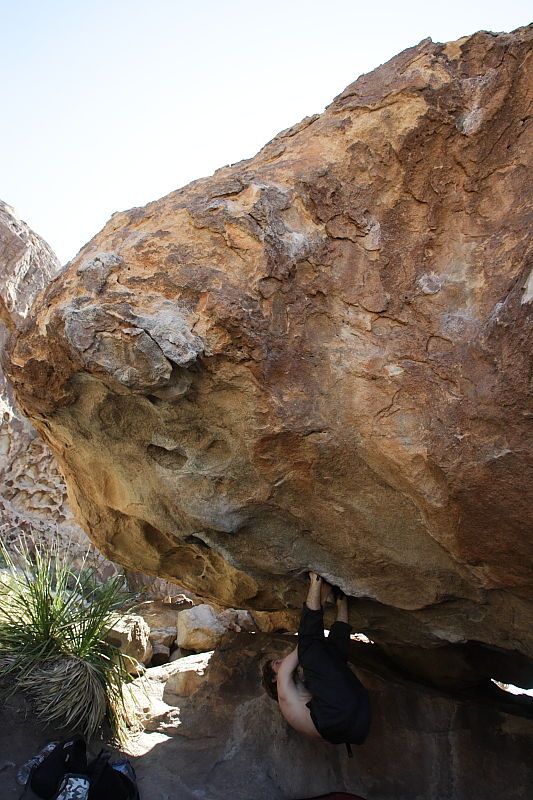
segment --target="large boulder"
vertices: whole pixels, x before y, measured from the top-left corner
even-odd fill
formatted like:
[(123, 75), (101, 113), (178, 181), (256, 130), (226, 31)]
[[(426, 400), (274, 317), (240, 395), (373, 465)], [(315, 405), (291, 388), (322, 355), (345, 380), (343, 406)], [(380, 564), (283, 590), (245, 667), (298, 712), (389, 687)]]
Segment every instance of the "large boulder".
[(251, 631), (257, 628), (261, 629), (255, 622), (252, 616), (248, 611), (240, 609), (228, 609), (217, 612), (210, 604), (201, 604), (179, 613), (177, 624), (177, 642), (179, 647), (197, 652), (213, 650), (227, 631)]
[(152, 644), (156, 644), (171, 648), (175, 643), (177, 639), (177, 622), (180, 611), (189, 607), (189, 603), (185, 602), (182, 604), (176, 605), (168, 604), (158, 600), (151, 600), (143, 603), (135, 607), (135, 613), (142, 617), (150, 629), (149, 637)]
[(182, 658), (174, 662), (165, 685), (163, 697), (168, 702), (171, 695), (178, 697), (188, 697), (195, 693), (203, 683), (206, 678), (206, 672), (213, 654), (213, 651), (193, 655)]
[[(66, 490), (50, 450), (27, 419), (18, 412), (9, 384), (0, 367), (0, 411), (2, 422), (0, 441), (0, 484), (2, 488), (0, 499), (2, 534), (5, 542), (22, 530), (59, 526), (58, 535), (71, 536), (75, 525), (72, 515), (66, 511)], [(61, 265), (49, 245), (29, 228), (6, 203), (0, 200), (0, 350), (2, 350), (10, 332), (23, 325), (30, 307), (37, 296), (60, 271)]]
[(381, 643), (430, 647), (473, 640), (513, 657), (515, 652), (533, 655), (532, 513), (527, 341), (533, 297), (532, 281), (526, 259), (530, 217), (526, 111), (531, 28), (508, 34), (479, 33), (444, 45), (425, 40), (347, 87), (321, 115), (310, 117), (275, 137), (253, 158), (224, 168), (142, 208), (115, 214), (33, 305), (29, 322), (11, 337), (6, 367), (21, 405), (57, 457), (78, 519), (104, 553), (128, 567), (163, 576), (223, 605), (268, 611), (298, 608), (302, 597), (300, 573), (313, 567), (360, 601), (352, 610), (359, 629)]
[(298, 629), (300, 611), (293, 609), (286, 609), (282, 610), (269, 612), (253, 610), (252, 616), (256, 629), (264, 633), (283, 632), (293, 632)]
[(38, 295), (61, 272), (61, 265), (51, 248), (39, 235), (32, 231), (24, 221), (20, 219), (12, 207), (0, 199), (0, 321), (10, 330), (22, 324), (27, 317), (30, 308)]

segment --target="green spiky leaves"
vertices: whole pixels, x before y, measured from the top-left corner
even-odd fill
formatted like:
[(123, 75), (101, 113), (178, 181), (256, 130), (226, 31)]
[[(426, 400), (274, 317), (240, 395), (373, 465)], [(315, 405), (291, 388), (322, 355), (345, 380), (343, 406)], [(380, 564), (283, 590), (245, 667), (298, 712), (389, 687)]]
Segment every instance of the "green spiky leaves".
[(105, 640), (105, 633), (112, 618), (128, 598), (122, 576), (116, 576), (102, 583), (96, 580), (94, 569), (84, 563), (81, 569), (70, 566), (67, 552), (60, 553), (57, 546), (47, 550), (31, 541), (21, 539), (15, 551), (10, 553), (0, 542), (1, 556), (7, 566), (0, 573), (0, 678), (4, 693), (21, 690), (30, 698), (39, 717), (55, 727), (70, 732), (78, 732), (90, 738), (99, 730), (104, 720), (108, 721), (114, 740), (123, 741), (134, 716), (132, 701), (125, 685), (131, 681), (123, 655)]

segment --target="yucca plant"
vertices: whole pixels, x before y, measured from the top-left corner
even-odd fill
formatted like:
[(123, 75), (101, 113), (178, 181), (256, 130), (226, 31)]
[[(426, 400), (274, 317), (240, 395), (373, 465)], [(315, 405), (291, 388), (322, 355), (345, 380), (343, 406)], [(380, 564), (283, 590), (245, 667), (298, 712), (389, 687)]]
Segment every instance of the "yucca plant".
[(0, 678), (4, 695), (20, 689), (28, 695), (37, 713), (45, 722), (69, 732), (80, 732), (90, 739), (107, 719), (113, 740), (123, 741), (135, 716), (131, 696), (126, 686), (132, 679), (127, 670), (126, 657), (105, 640), (105, 633), (117, 611), (127, 599), (122, 576), (117, 576), (101, 583), (95, 580), (94, 570), (86, 564), (76, 570), (70, 566), (67, 551), (61, 553), (56, 546), (46, 549), (41, 545), (21, 539), (13, 553), (0, 543), (0, 549), (7, 568), (0, 573)]

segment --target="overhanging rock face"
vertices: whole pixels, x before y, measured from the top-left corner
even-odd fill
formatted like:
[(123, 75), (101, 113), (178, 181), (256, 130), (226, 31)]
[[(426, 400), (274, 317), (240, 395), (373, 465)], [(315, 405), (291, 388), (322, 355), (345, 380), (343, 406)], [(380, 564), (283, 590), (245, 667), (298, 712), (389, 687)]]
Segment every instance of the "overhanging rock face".
[(479, 34), (445, 45), (425, 41), (350, 85), (325, 111), (280, 134), (254, 158), (222, 169), (143, 208), (115, 214), (33, 306), (31, 322), (12, 338), (8, 370), (20, 404), (58, 457), (78, 519), (105, 554), (131, 568), (158, 574), (229, 605), (266, 609), (300, 606), (302, 595), (299, 573), (313, 567), (358, 599), (356, 624), (384, 643), (432, 645), (470, 640), (532, 655), (532, 529), (528, 394), (528, 325), (533, 289), (528, 262), (527, 69), (531, 30), (510, 34)]

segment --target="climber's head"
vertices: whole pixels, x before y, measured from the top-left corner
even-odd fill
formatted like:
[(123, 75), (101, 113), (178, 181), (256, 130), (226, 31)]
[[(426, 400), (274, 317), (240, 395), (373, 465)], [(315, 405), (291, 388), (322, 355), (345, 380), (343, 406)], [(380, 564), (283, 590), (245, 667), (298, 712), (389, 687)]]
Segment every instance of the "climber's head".
[(282, 659), (276, 658), (278, 659), (270, 659), (264, 664), (262, 672), (262, 681), (264, 689), (271, 698), (277, 702), (278, 701), (277, 680), (277, 673), (282, 662)]

